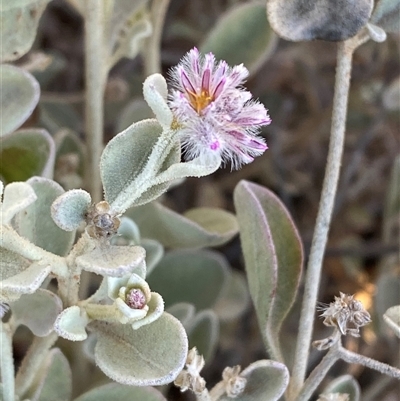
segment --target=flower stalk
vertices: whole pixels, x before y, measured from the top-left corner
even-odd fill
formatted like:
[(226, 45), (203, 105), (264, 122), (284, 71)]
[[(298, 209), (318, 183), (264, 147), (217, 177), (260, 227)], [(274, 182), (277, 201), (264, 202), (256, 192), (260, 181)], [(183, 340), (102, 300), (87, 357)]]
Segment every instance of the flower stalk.
[(296, 349), (291, 382), (289, 388), (289, 400), (294, 400), (299, 392), (304, 382), (306, 371), (313, 328), (314, 314), (320, 282), (322, 267), (322, 263), (327, 241), (338, 183), (345, 138), (345, 129), (353, 53), (358, 46), (368, 39), (362, 32), (363, 40), (357, 36), (338, 44), (337, 62), (330, 141), (326, 169), (318, 212), (305, 279), (305, 286)]

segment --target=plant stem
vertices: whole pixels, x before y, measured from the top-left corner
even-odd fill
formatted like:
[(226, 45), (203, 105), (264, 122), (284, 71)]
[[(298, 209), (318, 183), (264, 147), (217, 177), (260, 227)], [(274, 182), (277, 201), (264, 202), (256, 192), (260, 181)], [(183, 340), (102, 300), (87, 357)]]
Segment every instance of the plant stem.
[(207, 389), (206, 388), (201, 392), (203, 393), (195, 393), (196, 399), (196, 401), (211, 401), (211, 398), (209, 393)]
[(146, 41), (144, 56), (144, 63), (145, 75), (148, 76), (154, 73), (161, 73), (161, 62), (160, 58), (161, 48), (161, 40), (165, 17), (169, 6), (170, 0), (153, 0), (151, 11), (153, 28), (153, 32), (151, 36)]
[(104, 44), (105, 17), (103, 1), (95, 0), (87, 0), (85, 3), (85, 52), (86, 56), (85, 71), (86, 88), (85, 107), (85, 129), (87, 137), (88, 147), (88, 167), (86, 170), (86, 184), (94, 202), (98, 202), (102, 199), (101, 184), (99, 165), (103, 144), (104, 90), (105, 86), (106, 74), (105, 69), (106, 55)]
[(31, 385), (40, 367), (47, 355), (47, 352), (52, 346), (58, 338), (57, 333), (53, 332), (45, 337), (36, 337), (33, 342), (22, 362), (17, 374), (15, 382), (16, 386), (16, 393), (22, 400), (24, 395)]
[(378, 361), (373, 359), (348, 350), (342, 347), (337, 350), (338, 357), (348, 363), (355, 364), (360, 364), (371, 369), (378, 371), (381, 373), (396, 379), (400, 380), (400, 370), (387, 364)]
[(318, 212), (305, 279), (305, 285), (296, 350), (291, 381), (289, 391), (289, 399), (293, 401), (304, 383), (313, 328), (313, 323), (322, 267), (322, 262), (326, 246), (339, 176), (345, 136), (345, 128), (352, 61), (352, 56), (355, 49), (354, 41), (352, 39), (338, 44), (337, 62), (330, 141), (328, 156), (325, 175)]
[(12, 349), (12, 335), (10, 329), (6, 323), (0, 322), (0, 349), (1, 353), (0, 358), (0, 364), (2, 384), (3, 385), (2, 390), (3, 401), (14, 401), (15, 397), (14, 365)]

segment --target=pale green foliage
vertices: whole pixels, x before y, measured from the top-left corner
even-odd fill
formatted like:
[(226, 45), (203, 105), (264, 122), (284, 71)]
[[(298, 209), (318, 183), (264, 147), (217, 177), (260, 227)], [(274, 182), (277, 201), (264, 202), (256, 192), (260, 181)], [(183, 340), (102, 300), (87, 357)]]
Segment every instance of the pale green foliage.
[(289, 214), (283, 205), (273, 193), (262, 187), (242, 180), (236, 188), (234, 194), (235, 206), (239, 223), (241, 239), (250, 291), (257, 314), (262, 334), (267, 347), (274, 357), (282, 361), (281, 351), (278, 337), (280, 328), (295, 299), (300, 277), (303, 259), (302, 245), (295, 226)]
[(270, 27), (265, 14), (265, 5), (257, 2), (235, 5), (222, 16), (201, 45), (200, 50), (204, 53), (211, 52), (215, 55), (217, 59), (224, 60), (230, 65), (237, 65), (243, 63), (250, 73), (254, 73), (271, 54), (275, 48), (277, 41), (277, 37)]
[(360, 401), (361, 397), (361, 393), (360, 386), (356, 380), (350, 375), (343, 375), (335, 379), (324, 389), (323, 393), (340, 393), (349, 395), (349, 401)]
[(393, 330), (396, 335), (396, 336), (400, 338), (400, 305), (396, 305), (388, 309), (383, 316), (383, 318), (387, 325)]
[(17, 67), (9, 65), (0, 65), (0, 81), (1, 85), (0, 100), (0, 110), (2, 117), (0, 123), (0, 136), (7, 135), (22, 125), (31, 114), (39, 101), (40, 91), (39, 85), (35, 78), (29, 73)]
[(58, 315), (57, 319), (54, 324), (54, 329), (58, 335), (68, 340), (73, 341), (84, 341), (87, 337), (86, 327), (89, 322), (89, 319), (85, 311), (78, 306), (71, 306), (71, 307), (64, 309), (63, 312)]
[(400, 28), (400, 22), (399, 18), (400, 8), (400, 0), (376, 0), (376, 5), (371, 18), (371, 22), (381, 27), (387, 32), (398, 33)]

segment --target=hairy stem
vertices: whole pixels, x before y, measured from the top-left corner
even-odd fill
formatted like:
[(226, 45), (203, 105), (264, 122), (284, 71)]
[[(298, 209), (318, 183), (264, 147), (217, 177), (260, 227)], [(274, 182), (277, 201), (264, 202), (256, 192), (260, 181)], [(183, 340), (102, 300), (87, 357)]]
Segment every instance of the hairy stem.
[(35, 376), (47, 355), (47, 351), (53, 346), (58, 337), (56, 333), (54, 332), (45, 337), (36, 337), (33, 342), (22, 362), (17, 374), (15, 382), (16, 386), (16, 393), (21, 399), (29, 388), (34, 380)]
[(344, 144), (348, 97), (350, 85), (350, 76), (352, 64), (352, 56), (356, 46), (354, 38), (338, 44), (337, 64), (336, 73), (330, 141), (326, 169), (317, 218), (310, 253), (305, 279), (305, 286), (295, 356), (291, 381), (289, 391), (289, 399), (293, 401), (304, 383), (313, 328), (314, 316), (321, 274), (323, 257), (325, 251), (338, 182)]
[(169, 6), (170, 0), (153, 0), (151, 12), (152, 17), (153, 31), (152, 35), (146, 40), (146, 43), (144, 55), (144, 61), (145, 75), (148, 76), (154, 73), (161, 73), (161, 60), (160, 60), (162, 32), (164, 24), (165, 17)]
[(14, 365), (12, 349), (12, 336), (11, 331), (7, 324), (0, 322), (0, 364), (2, 384), (3, 385), (2, 390), (3, 401), (14, 401), (15, 397)]
[(104, 65), (106, 54), (104, 46), (105, 15), (103, 1), (93, 0), (87, 0), (85, 3), (85, 52), (86, 56), (85, 71), (86, 88), (85, 107), (85, 129), (87, 137), (88, 147), (87, 160), (88, 158), (88, 167), (86, 170), (86, 184), (90, 192), (94, 202), (99, 202), (102, 198), (102, 193), (99, 166), (100, 158), (103, 147), (103, 136), (104, 92), (106, 76)]
[(381, 373), (400, 380), (400, 370), (387, 364), (378, 361), (373, 359), (348, 350), (342, 347), (340, 347), (337, 352), (338, 357), (348, 363), (355, 364), (360, 364), (371, 369), (378, 371)]

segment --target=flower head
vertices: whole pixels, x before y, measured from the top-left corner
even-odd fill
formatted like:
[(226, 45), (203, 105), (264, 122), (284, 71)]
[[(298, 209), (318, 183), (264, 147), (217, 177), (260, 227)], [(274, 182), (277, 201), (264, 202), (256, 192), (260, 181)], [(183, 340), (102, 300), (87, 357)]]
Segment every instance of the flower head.
[(370, 315), (364, 308), (361, 302), (355, 299), (354, 300), (354, 295), (348, 295), (340, 292), (340, 297), (335, 297), (335, 301), (326, 306), (319, 308), (324, 311), (320, 316), (325, 318), (323, 323), (328, 326), (333, 326), (338, 328), (343, 335), (349, 334), (356, 337), (359, 337), (359, 328), (371, 322)]
[(202, 57), (194, 47), (170, 73), (175, 88), (170, 96), (169, 103), (175, 118), (175, 125), (181, 132), (182, 145), (188, 159), (199, 157), (210, 159), (218, 157), (223, 161), (232, 161), (232, 168), (237, 168), (244, 164), (252, 162), (255, 156), (260, 155), (268, 148), (263, 139), (257, 135), (259, 128), (271, 122), (266, 109), (261, 103), (251, 99), (252, 94), (241, 87), (248, 75), (248, 71), (242, 64), (231, 68), (224, 60), (217, 63), (212, 52)]
[(164, 310), (164, 305), (162, 297), (157, 293), (151, 291), (146, 281), (138, 275), (134, 273), (129, 276), (119, 278), (115, 277), (107, 277), (108, 293), (109, 297), (113, 300), (119, 314), (119, 321), (123, 324), (131, 324), (133, 329), (137, 329), (158, 319), (162, 314)]

